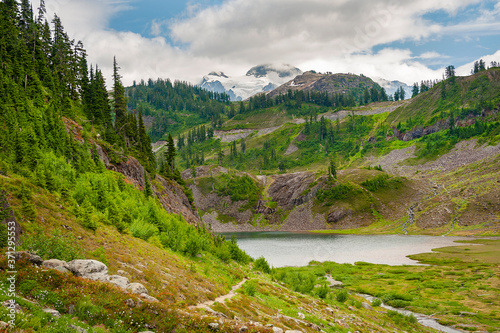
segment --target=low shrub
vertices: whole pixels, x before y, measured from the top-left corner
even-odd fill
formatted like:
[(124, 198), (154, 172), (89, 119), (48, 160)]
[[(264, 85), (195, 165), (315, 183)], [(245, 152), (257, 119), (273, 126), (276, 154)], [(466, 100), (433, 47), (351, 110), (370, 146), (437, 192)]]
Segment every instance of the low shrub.
[(254, 270), (263, 272), (268, 274), (271, 273), (271, 269), (267, 261), (264, 257), (261, 257), (257, 259), (254, 264)]
[(332, 187), (327, 189), (322, 189), (317, 192), (317, 199), (321, 202), (337, 200), (342, 200), (347, 199), (351, 197), (360, 192), (361, 191), (352, 184), (348, 182), (349, 183), (338, 183)]
[(345, 290), (341, 290), (341, 291), (337, 293), (336, 298), (337, 301), (341, 303), (344, 303), (348, 298), (348, 292)]
[(83, 258), (81, 251), (77, 246), (75, 237), (68, 235), (63, 235), (60, 231), (56, 230), (52, 231), (50, 235), (46, 235), (41, 228), (37, 228), (34, 233), (26, 236), (22, 236), (20, 241), (21, 245), (20, 248), (37, 254), (45, 260), (52, 259), (57, 259), (67, 261)]

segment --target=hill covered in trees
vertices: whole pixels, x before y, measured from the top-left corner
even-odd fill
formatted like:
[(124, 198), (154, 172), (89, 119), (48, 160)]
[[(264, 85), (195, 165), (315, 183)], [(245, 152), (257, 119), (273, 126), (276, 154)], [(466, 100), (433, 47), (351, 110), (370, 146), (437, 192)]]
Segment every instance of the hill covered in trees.
[(150, 78), (147, 83), (142, 81), (126, 89), (126, 93), (128, 102), (128, 107), (136, 112), (142, 112), (143, 116), (150, 117), (150, 124), (149, 135), (153, 141), (167, 138), (167, 133), (177, 134), (191, 127), (209, 122), (214, 127), (220, 126), (229, 103), (229, 96), (225, 94), (210, 92), (184, 82), (177, 81), (173, 83), (169, 80), (159, 79), (155, 81)]
[[(397, 229), (405, 224), (396, 221), (406, 221), (412, 202), (419, 207), (426, 207), (430, 204), (423, 194), (435, 175), (420, 172), (438, 164), (443, 171), (442, 179), (452, 179), (451, 170), (485, 159), (483, 171), (491, 177), (477, 181), (484, 184), (481, 191), (476, 189), (474, 197), (463, 198), (463, 194), (468, 185), (463, 185), (462, 192), (443, 196), (436, 211), (447, 211), (443, 218), (436, 219), (423, 208), (410, 219), (415, 232), (433, 233), (455, 228), (455, 223), (460, 220), (461, 226), (475, 225), (478, 233), (483, 231), (482, 223), (494, 223), (487, 209), (471, 220), (470, 215), (483, 200), (498, 194), (490, 187), (498, 176), (494, 160), (497, 153), (500, 130), (498, 118), (500, 99), (498, 67), (485, 68), (467, 77), (456, 77), (453, 68), (448, 67), (446, 80), (423, 84), (409, 100), (376, 102), (365, 105), (356, 101), (350, 106), (332, 105), (331, 100), (335, 93), (289, 90), (285, 95), (258, 95), (232, 106), (238, 111), (214, 135), (198, 141), (199, 128), (187, 134), (191, 139), (185, 144), (181, 133), (177, 162), (180, 167), (190, 169), (183, 172), (184, 178), (195, 178), (187, 182), (194, 192), (194, 201), (204, 203), (197, 207), (207, 213), (203, 218), (222, 230), (234, 228), (224, 222), (231, 221), (239, 224), (243, 231), (258, 225), (294, 229), (327, 228), (340, 229), (372, 224), (383, 218), (388, 223), (379, 225), (382, 229), (390, 225)], [(246, 199), (225, 201), (226, 188), (232, 181), (221, 176), (219, 166), (224, 168), (223, 174), (234, 170), (238, 178), (248, 174), (252, 176), (257, 188), (251, 205), (245, 204)], [(292, 201), (299, 205), (305, 204), (313, 219), (303, 223), (299, 227), (288, 220), (295, 208)], [(467, 173), (454, 175), (457, 183), (467, 183)], [(338, 175), (338, 181), (327, 181), (333, 165)], [(467, 145), (470, 139), (478, 148), (463, 148), (463, 154), (455, 147)], [(458, 214), (453, 213), (455, 202), (460, 202)], [(310, 184), (306, 189), (292, 184)], [(303, 176), (291, 176), (296, 172), (304, 172)], [(214, 219), (213, 209), (219, 213)]]

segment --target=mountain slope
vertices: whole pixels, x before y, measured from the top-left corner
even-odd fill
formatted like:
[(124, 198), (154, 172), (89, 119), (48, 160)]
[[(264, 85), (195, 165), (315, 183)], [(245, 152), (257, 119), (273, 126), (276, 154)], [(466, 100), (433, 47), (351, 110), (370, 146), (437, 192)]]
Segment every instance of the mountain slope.
[[(499, 219), (493, 212), (497, 209), (494, 203), (498, 195), (494, 185), (499, 179), (499, 172), (495, 164), (498, 158), (500, 95), (498, 84), (498, 67), (471, 76), (451, 78), (412, 99), (396, 102), (375, 103), (339, 111), (303, 103), (299, 110), (291, 103), (252, 109), (226, 122), (223, 128), (246, 128), (238, 130), (220, 131), (222, 153), (205, 151), (205, 166), (182, 172), (192, 189), (203, 219), (217, 230), (271, 230), (348, 229), (364, 227), (353, 232), (404, 232), (434, 234), (481, 234), (498, 233)], [(214, 164), (224, 166), (227, 173), (245, 174), (229, 170), (234, 169), (246, 172), (253, 178), (260, 194), (252, 204), (241, 199), (235, 200), (219, 190), (217, 186), (226, 186), (218, 168), (211, 170)], [(332, 159), (340, 169), (337, 183), (330, 184), (324, 179)], [(352, 198), (336, 197), (335, 188), (352, 194)], [(326, 76), (310, 73), (304, 73), (314, 78), (306, 82), (314, 83)], [(467, 178), (476, 174), (475, 169), (482, 164), (484, 177)], [(334, 200), (327, 201), (320, 191), (333, 193)], [(480, 204), (485, 200), (493, 203), (481, 211)], [(454, 179), (458, 191), (447, 189)], [(297, 115), (300, 110), (307, 114), (304, 118)], [(440, 183), (444, 178), (447, 185), (442, 189)], [(384, 172), (373, 170), (379, 164)], [(249, 105), (258, 105), (253, 97)]]
[(343, 94), (349, 92), (359, 99), (363, 94), (365, 88), (369, 90), (373, 87), (380, 91), (380, 86), (368, 77), (351, 74), (321, 74), (310, 71), (302, 74), (275, 89), (269, 93), (271, 97), (278, 95), (287, 93), (288, 90), (297, 91), (325, 92), (329, 94)]

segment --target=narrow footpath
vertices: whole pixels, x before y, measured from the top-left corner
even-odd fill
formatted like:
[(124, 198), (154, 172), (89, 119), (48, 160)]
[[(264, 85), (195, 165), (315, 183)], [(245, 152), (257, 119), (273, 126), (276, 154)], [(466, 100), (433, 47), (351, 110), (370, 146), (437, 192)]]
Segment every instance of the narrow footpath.
[(196, 304), (198, 305), (191, 307), (194, 308), (201, 308), (209, 310), (211, 310), (210, 307), (212, 305), (216, 302), (221, 303), (223, 303), (225, 300), (230, 299), (236, 295), (236, 290), (240, 288), (240, 287), (249, 279), (245, 278), (237, 284), (233, 286), (229, 293), (218, 297), (215, 300), (211, 301), (210, 300), (202, 303)]

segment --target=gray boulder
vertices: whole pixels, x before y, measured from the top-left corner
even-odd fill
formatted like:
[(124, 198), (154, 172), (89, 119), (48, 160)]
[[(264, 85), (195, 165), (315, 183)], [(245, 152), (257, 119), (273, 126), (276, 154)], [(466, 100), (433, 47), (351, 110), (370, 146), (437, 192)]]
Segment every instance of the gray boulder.
[(69, 324), (68, 327), (69, 328), (73, 330), (78, 333), (86, 333), (89, 332), (85, 329), (81, 327), (74, 325)]
[(13, 300), (7, 300), (2, 303), (2, 306), (9, 309), (13, 309), (15, 312), (16, 313), (22, 313), (23, 311), (20, 305), (18, 304)]
[(208, 326), (212, 331), (219, 331), (219, 324), (217, 323), (209, 323)]
[(139, 296), (142, 298), (148, 301), (153, 302), (159, 302), (158, 298), (157, 300), (156, 298), (144, 293), (140, 294)]
[(107, 281), (113, 284), (114, 284), (123, 290), (126, 290), (129, 285), (129, 281), (128, 278), (118, 275), (110, 275), (107, 277)]
[(369, 304), (365, 302), (363, 302), (362, 305), (363, 308), (369, 310), (373, 310), (373, 307)]
[(126, 290), (130, 292), (138, 295), (145, 294), (149, 294), (148, 290), (140, 283), (130, 283), (126, 288)]
[(35, 254), (25, 251), (21, 251), (13, 253), (14, 259), (17, 261), (22, 258), (27, 259), (33, 264), (40, 266), (43, 262), (43, 259), (39, 256)]
[(71, 273), (68, 269), (62, 266), (58, 266), (53, 269), (63, 273)]
[(43, 312), (50, 314), (54, 317), (56, 318), (60, 318), (61, 316), (61, 315), (57, 310), (51, 309), (43, 309)]
[(94, 260), (74, 260), (68, 263), (69, 269), (74, 275), (92, 280), (105, 281), (108, 274), (108, 267), (104, 263)]
[(60, 260), (56, 259), (49, 259), (51, 260), (47, 260), (43, 261), (42, 266), (43, 268), (48, 269), (55, 269), (58, 267), (63, 267), (69, 270), (69, 266), (67, 262), (65, 261)]
[(273, 329), (272, 327), (273, 333), (283, 333), (283, 329), (277, 327), (273, 327)]

